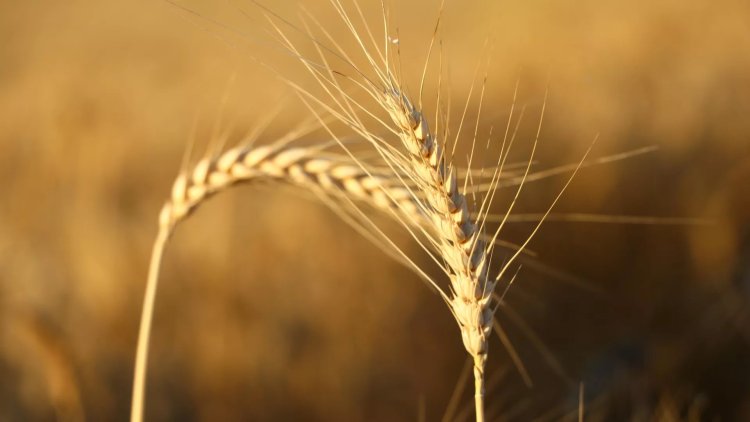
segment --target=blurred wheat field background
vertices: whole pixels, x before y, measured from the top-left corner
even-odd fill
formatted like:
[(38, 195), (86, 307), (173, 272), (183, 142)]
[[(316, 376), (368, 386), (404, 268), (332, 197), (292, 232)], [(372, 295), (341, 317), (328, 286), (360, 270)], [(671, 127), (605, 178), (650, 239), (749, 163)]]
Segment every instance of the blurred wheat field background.
[[(516, 159), (524, 160), (547, 86), (550, 92), (538, 160), (543, 168), (577, 161), (595, 133), (600, 133), (597, 157), (655, 144), (655, 153), (583, 171), (568, 190), (556, 211), (711, 219), (709, 226), (650, 226), (549, 222), (530, 246), (549, 269), (526, 267), (508, 296), (509, 306), (537, 333), (568, 374), (567, 380), (556, 373), (527, 331), (508, 316), (500, 315), (535, 384), (527, 388), (495, 338), (489, 365), (488, 408), (510, 420), (576, 418), (579, 380), (586, 386), (587, 416), (592, 420), (748, 420), (750, 413), (750, 114), (750, 5), (741, 1), (584, 1), (573, 4), (539, 0), (447, 2), (441, 36), (453, 102), (465, 102), (477, 62), (491, 56), (481, 127), (504, 125), (516, 82), (520, 80), (519, 103), (529, 106)], [(197, 16), (166, 2), (33, 1), (0, 3), (0, 169), (4, 194), (0, 203), (0, 420), (125, 420), (128, 414), (138, 316), (156, 218), (177, 170), (194, 126), (198, 149), (207, 147), (217, 122), (236, 139), (251, 130), (282, 100), (285, 115), (274, 120), (263, 139), (269, 141), (309, 115), (282, 83), (255, 60), (271, 61), (291, 78), (301, 77), (263, 32), (262, 12), (251, 3), (180, 1)], [(215, 197), (179, 230), (165, 257), (151, 349), (147, 420), (409, 420), (442, 417), (465, 362), (454, 324), (438, 299), (412, 273), (393, 262), (324, 207), (293, 191), (243, 187)], [(393, 23), (398, 27), (404, 72), (415, 87), (438, 12), (438, 0), (391, 4)], [(332, 29), (343, 29), (327, 2), (281, 2), (268, 6), (294, 21), (301, 3)], [(558, 179), (529, 185), (518, 212), (542, 212), (561, 185)], [(375, 25), (381, 20), (379, 1), (362, 3)], [(511, 240), (522, 239), (531, 225), (518, 223), (508, 233)], [(575, 275), (584, 285), (573, 284), (559, 273)]]

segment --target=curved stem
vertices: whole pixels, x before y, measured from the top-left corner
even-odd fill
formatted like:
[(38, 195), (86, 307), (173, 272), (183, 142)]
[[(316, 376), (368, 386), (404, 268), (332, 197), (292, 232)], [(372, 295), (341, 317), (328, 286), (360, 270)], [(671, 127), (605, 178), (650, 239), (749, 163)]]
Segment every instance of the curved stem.
[(142, 422), (143, 414), (145, 390), (145, 381), (147, 366), (149, 342), (159, 273), (162, 257), (167, 241), (171, 233), (171, 227), (167, 226), (160, 227), (153, 247), (140, 323), (134, 373), (134, 380), (131, 407), (131, 422)]

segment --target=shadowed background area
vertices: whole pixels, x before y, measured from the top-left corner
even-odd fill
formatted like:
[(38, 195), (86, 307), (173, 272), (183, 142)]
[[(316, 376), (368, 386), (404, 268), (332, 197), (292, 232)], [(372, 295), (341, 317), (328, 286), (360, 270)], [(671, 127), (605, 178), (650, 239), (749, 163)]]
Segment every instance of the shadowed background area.
[[(491, 344), (487, 409), (492, 418), (514, 420), (574, 418), (583, 381), (589, 420), (749, 420), (750, 416), (750, 90), (750, 5), (745, 1), (523, 1), (447, 1), (440, 35), (445, 78), (441, 83), (459, 117), (479, 63), (478, 88), (486, 71), (488, 82), (480, 120), (481, 140), (505, 127), (515, 87), (519, 82), (518, 105), (527, 108), (513, 160), (526, 160), (548, 86), (549, 94), (536, 169), (577, 162), (597, 133), (594, 158), (651, 145), (657, 152), (581, 171), (555, 211), (706, 219), (709, 225), (633, 225), (550, 221), (530, 246), (539, 258), (527, 261), (498, 316), (532, 377), (533, 387), (526, 386), (496, 337)], [(199, 156), (217, 133), (228, 133), (235, 143), (281, 102), (281, 110), (261, 139), (269, 142), (310, 115), (268, 65), (313, 90), (294, 59), (281, 52), (260, 9), (251, 2), (168, 2), (166, 1), (1, 2), (0, 6), (0, 288), (0, 420), (125, 420), (128, 414), (138, 320), (157, 214), (177, 173), (192, 132)], [(458, 330), (445, 306), (407, 269), (392, 261), (323, 206), (291, 189), (245, 186), (215, 197), (179, 228), (165, 256), (153, 335), (146, 409), (146, 420), (408, 420), (441, 418), (460, 379), (465, 357)], [(404, 78), (415, 93), (440, 4), (436, 0), (392, 4), (392, 34), (397, 30)], [(527, 185), (517, 213), (542, 213), (563, 184), (564, 176)], [(353, 48), (340, 21), (326, 1), (302, 2), (336, 37)], [(299, 25), (300, 4), (286, 0), (271, 7)], [(379, 2), (362, 1), (365, 14), (374, 26), (383, 22)], [(508, 240), (521, 241), (534, 226), (521, 222), (505, 230)], [(460, 397), (456, 419), (471, 419), (469, 387)], [(393, 234), (406, 251), (429, 264), (405, 235)], [(434, 103), (436, 58), (425, 91)], [(467, 117), (472, 126), (478, 115), (476, 90)], [(511, 194), (504, 193), (495, 212), (501, 212)]]

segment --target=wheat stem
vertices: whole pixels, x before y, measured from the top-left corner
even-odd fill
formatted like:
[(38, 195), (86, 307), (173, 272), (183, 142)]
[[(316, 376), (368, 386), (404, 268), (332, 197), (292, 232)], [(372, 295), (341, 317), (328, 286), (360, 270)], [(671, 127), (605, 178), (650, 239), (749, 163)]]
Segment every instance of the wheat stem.
[(475, 404), (476, 422), (485, 422), (484, 407), (484, 395), (485, 391), (484, 384), (484, 376), (483, 369), (475, 361), (474, 366), (475, 396)]
[(153, 246), (142, 311), (137, 346), (131, 407), (131, 422), (142, 422), (143, 414), (145, 390), (145, 379), (147, 370), (149, 343), (150, 333), (152, 325), (154, 306), (162, 257), (166, 244), (171, 233), (171, 228), (161, 226)]

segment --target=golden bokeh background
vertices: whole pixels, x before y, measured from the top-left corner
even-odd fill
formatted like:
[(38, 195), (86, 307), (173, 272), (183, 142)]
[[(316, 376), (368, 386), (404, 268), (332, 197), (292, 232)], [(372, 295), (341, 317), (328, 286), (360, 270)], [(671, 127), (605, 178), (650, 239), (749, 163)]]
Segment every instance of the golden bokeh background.
[[(657, 152), (582, 171), (557, 207), (557, 211), (706, 219), (711, 225), (636, 225), (549, 222), (531, 245), (539, 260), (526, 262), (499, 318), (533, 377), (534, 387), (526, 387), (497, 339), (492, 342), (488, 412), (508, 420), (575, 417), (580, 382), (584, 382), (589, 420), (750, 420), (750, 3), (738, 0), (502, 1), (447, 1), (440, 36), (446, 77), (443, 86), (458, 113), (466, 100), (476, 68), (489, 79), (479, 126), (503, 129), (518, 81), (518, 104), (528, 106), (515, 159), (525, 159), (549, 87), (538, 162), (539, 169), (577, 162), (597, 133), (596, 157), (654, 145)], [(128, 415), (137, 326), (157, 213), (177, 172), (191, 132), (200, 152), (218, 130), (238, 140), (280, 103), (283, 108), (261, 139), (267, 142), (310, 115), (267, 64), (309, 89), (315, 89), (269, 34), (262, 10), (249, 1), (50, 1), (0, 2), (0, 285), (0, 420), (125, 420)], [(326, 208), (290, 189), (242, 187), (214, 198), (179, 229), (165, 257), (153, 335), (146, 414), (148, 420), (405, 420), (441, 418), (459, 378), (465, 358), (455, 324), (439, 299), (408, 270), (391, 261)], [(391, 3), (391, 23), (398, 34), (404, 78), (415, 88), (440, 6), (437, 0)], [(284, 1), (267, 5), (299, 25), (302, 6), (347, 44), (344, 28), (327, 1)], [(559, 178), (528, 185), (518, 212), (543, 212), (565, 179)], [(361, 1), (374, 26), (381, 22), (380, 2)], [(521, 240), (533, 226), (520, 223), (506, 230), (509, 239)], [(543, 342), (567, 374), (554, 371), (537, 339)], [(458, 415), (470, 420), (468, 390), (463, 395)], [(470, 101), (469, 122), (476, 120), (477, 91)], [(399, 240), (411, 254), (419, 251), (404, 235)], [(435, 91), (434, 62), (425, 92)]]

